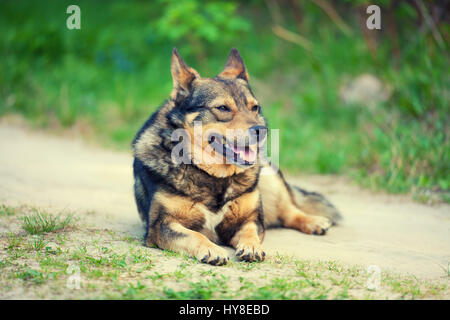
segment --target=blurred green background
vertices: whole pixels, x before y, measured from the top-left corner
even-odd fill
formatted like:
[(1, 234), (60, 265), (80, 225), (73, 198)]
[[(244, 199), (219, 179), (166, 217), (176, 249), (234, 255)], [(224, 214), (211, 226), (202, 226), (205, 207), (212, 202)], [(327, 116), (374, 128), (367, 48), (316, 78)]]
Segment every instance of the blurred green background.
[[(19, 113), (39, 127), (83, 127), (105, 145), (130, 150), (131, 139), (149, 115), (168, 97), (171, 90), (170, 65), (171, 49), (176, 46), (186, 61), (204, 76), (214, 76), (223, 69), (230, 47), (239, 48), (249, 70), (252, 85), (271, 127), (280, 129), (280, 165), (291, 174), (304, 173), (346, 174), (367, 187), (397, 193), (410, 193), (420, 201), (449, 200), (450, 175), (449, 116), (449, 59), (447, 42), (449, 34), (449, 1), (372, 1), (381, 7), (381, 30), (367, 30), (366, 1), (306, 0), (201, 1), (195, 0), (126, 1), (16, 1), (0, 1), (0, 115)], [(81, 30), (66, 29), (67, 8), (72, 3), (81, 7)]]

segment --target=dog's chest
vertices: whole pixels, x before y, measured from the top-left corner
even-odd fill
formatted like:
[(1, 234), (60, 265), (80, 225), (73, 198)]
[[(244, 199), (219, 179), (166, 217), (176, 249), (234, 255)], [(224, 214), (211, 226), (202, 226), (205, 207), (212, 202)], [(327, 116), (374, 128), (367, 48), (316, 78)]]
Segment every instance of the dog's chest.
[[(215, 228), (222, 222), (226, 215), (231, 213), (231, 207), (232, 201), (228, 201), (216, 212), (212, 211), (205, 206), (201, 206), (201, 210), (204, 216), (204, 222), (202, 230), (200, 232), (202, 233), (212, 241), (217, 243), (219, 241), (219, 237)], [(225, 191), (224, 199), (227, 199), (233, 192), (232, 186)]]
[(203, 226), (203, 229), (205, 229), (211, 232), (215, 233), (215, 229), (217, 225), (221, 223), (224, 217), (229, 211), (229, 205), (226, 205), (219, 211), (215, 213), (210, 211), (204, 213), (205, 218), (205, 222)]
[[(235, 229), (239, 227), (234, 221), (239, 221), (238, 212), (233, 204), (239, 200), (242, 196), (251, 190), (257, 180), (258, 168), (250, 169), (243, 174), (228, 178), (219, 179), (208, 176), (203, 178), (201, 183), (196, 179), (191, 178), (189, 188), (189, 194), (195, 203), (196, 209), (203, 213), (203, 224), (200, 232), (212, 241), (218, 243), (225, 240), (229, 235), (234, 233)], [(232, 224), (228, 223), (233, 220)]]

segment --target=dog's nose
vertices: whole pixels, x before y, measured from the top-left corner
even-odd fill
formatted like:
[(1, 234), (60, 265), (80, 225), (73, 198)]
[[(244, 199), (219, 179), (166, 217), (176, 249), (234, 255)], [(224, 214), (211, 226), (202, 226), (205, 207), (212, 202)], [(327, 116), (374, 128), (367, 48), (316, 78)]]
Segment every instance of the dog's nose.
[(267, 134), (267, 127), (259, 125), (255, 125), (257, 126), (254, 126), (249, 129), (251, 133), (254, 133), (259, 141), (260, 141), (264, 140)]

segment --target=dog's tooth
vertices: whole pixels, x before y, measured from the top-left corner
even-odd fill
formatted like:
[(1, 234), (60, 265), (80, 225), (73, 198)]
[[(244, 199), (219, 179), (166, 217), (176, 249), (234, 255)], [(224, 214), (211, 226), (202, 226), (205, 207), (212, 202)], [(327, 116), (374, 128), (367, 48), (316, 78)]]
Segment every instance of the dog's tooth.
[(254, 152), (258, 151), (257, 150), (257, 145), (255, 144), (253, 145), (249, 145), (249, 149)]

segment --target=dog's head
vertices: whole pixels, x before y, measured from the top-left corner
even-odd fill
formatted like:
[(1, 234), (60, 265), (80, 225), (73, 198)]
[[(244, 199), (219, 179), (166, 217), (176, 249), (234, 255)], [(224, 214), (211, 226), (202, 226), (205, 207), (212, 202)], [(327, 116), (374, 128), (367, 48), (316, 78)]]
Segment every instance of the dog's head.
[(236, 49), (232, 49), (223, 71), (213, 78), (202, 78), (197, 71), (187, 65), (180, 56), (175, 48), (172, 54), (171, 72), (173, 80), (173, 90), (170, 96), (175, 105), (169, 115), (171, 122), (184, 129), (189, 133), (191, 140), (191, 156), (194, 164), (211, 174), (218, 177), (223, 177), (242, 172), (258, 163), (260, 149), (265, 143), (267, 132), (266, 121), (261, 112), (260, 104), (250, 89), (248, 72), (240, 55)]

